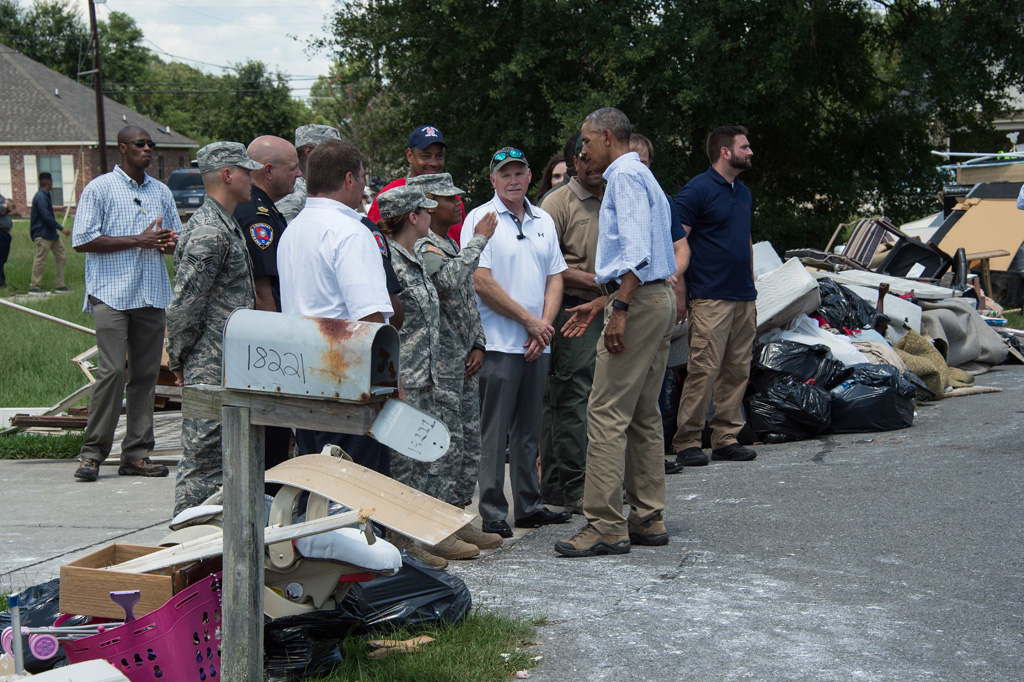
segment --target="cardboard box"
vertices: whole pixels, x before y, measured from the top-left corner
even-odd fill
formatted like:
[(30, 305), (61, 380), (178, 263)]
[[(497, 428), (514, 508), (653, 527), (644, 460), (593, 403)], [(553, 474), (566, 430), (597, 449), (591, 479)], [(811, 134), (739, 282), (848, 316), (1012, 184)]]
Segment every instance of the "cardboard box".
[(132, 611), (136, 617), (149, 613), (164, 605), (184, 585), (175, 585), (175, 580), (181, 581), (181, 576), (174, 567), (153, 573), (140, 574), (100, 570), (102, 567), (114, 565), (158, 551), (164, 548), (158, 547), (113, 543), (60, 567), (59, 609), (61, 613), (100, 617), (123, 620), (125, 614), (122, 608), (110, 599), (110, 591), (140, 590), (140, 599)]

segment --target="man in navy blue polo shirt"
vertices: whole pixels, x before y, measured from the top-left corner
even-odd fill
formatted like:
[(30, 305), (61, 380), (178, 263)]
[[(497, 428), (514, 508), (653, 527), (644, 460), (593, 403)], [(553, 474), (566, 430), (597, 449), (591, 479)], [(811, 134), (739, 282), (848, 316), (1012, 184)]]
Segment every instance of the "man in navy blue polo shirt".
[(753, 450), (738, 444), (737, 437), (744, 423), (741, 404), (747, 381), (756, 326), (755, 309), (756, 292), (753, 281), (751, 224), (752, 198), (749, 189), (736, 178), (751, 167), (752, 152), (745, 127), (740, 126), (717, 127), (708, 137), (707, 152), (711, 165), (706, 172), (693, 178), (676, 196), (675, 203), (687, 237), (680, 244), (680, 260), (685, 268), (685, 285), (689, 301), (689, 335), (690, 355), (687, 375), (677, 417), (678, 427), (672, 443), (678, 463), (688, 466), (707, 465), (710, 458), (701, 450), (701, 434), (713, 392), (715, 410), (711, 422), (712, 455), (719, 460), (748, 461), (757, 457)]

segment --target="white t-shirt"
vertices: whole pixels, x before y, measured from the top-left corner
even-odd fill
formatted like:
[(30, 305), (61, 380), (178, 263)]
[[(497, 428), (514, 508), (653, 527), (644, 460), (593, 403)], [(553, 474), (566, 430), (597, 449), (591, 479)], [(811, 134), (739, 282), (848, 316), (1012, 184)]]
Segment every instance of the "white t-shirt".
[(308, 197), (304, 208), (292, 221), (282, 235), (277, 254), (282, 313), (339, 319), (359, 320), (378, 311), (388, 320), (393, 313), (379, 247), (354, 210), (334, 200), (320, 197)]
[[(488, 213), (497, 212), (498, 223), (494, 233), (481, 253), (479, 267), (489, 269), (493, 279), (511, 298), (533, 315), (542, 318), (547, 277), (565, 271), (567, 267), (560, 249), (555, 224), (549, 214), (526, 201), (526, 211), (522, 227), (523, 240), (518, 238), (519, 232), (513, 215), (495, 193), (492, 200), (470, 211), (465, 220), (461, 233), (461, 243), (464, 248), (473, 237), (477, 222)], [(524, 354), (529, 335), (523, 325), (494, 311), (477, 296), (477, 301), (486, 338), (486, 350), (514, 354)]]

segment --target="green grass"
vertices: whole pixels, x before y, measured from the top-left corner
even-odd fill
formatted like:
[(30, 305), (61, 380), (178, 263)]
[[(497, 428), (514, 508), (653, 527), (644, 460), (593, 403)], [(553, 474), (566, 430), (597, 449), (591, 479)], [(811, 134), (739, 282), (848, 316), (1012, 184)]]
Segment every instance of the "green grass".
[(0, 460), (39, 459), (73, 459), (78, 456), (84, 441), (83, 433), (66, 433), (57, 435), (16, 433), (0, 437)]
[(1007, 326), (1014, 329), (1024, 329), (1024, 312), (1016, 312), (1012, 313), (1004, 313), (1004, 316), (1007, 320)]
[[(0, 305), (0, 407), (51, 406), (87, 383), (87, 378), (70, 359), (95, 345), (93, 336)], [(66, 294), (54, 294), (16, 303), (89, 328), (94, 328), (93, 315), (81, 312), (84, 294), (84, 254), (75, 252), (70, 245), (70, 238), (62, 236), (66, 255), (65, 281), (71, 292)], [(8, 287), (0, 290), (0, 297), (7, 298), (27, 292), (35, 249), (29, 235), (28, 221), (16, 220), (12, 232), (11, 254), (5, 268)], [(51, 256), (47, 261), (42, 284), (44, 290), (51, 291), (55, 285), (53, 260)], [(69, 220), (67, 225), (70, 230), (73, 221)]]
[[(512, 678), (516, 671), (532, 668), (538, 664), (534, 659), (537, 655), (530, 645), (534, 642), (536, 621), (509, 618), (492, 612), (473, 611), (459, 624), (452, 626), (442, 625), (411, 629), (403, 628), (365, 638), (351, 637), (345, 640), (342, 647), (342, 664), (329, 676), (321, 678), (321, 682), (503, 682)], [(370, 659), (367, 639), (405, 640), (420, 635), (427, 635), (437, 640), (409, 653), (395, 653), (379, 659)]]

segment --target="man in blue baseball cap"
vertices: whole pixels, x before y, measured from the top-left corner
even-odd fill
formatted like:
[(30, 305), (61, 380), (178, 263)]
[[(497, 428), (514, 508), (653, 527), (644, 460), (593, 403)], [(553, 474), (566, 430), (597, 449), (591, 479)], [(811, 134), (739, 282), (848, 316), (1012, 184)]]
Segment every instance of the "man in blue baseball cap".
[[(413, 130), (409, 136), (406, 155), (409, 165), (409, 172), (407, 176), (393, 181), (382, 188), (381, 193), (393, 188), (405, 185), (407, 178), (427, 174), (444, 173), (447, 146), (442, 132), (434, 126), (424, 125)], [(380, 220), (380, 213), (375, 198), (367, 214), (370, 220), (376, 223)], [(462, 224), (461, 220), (449, 229), (448, 235), (459, 244)], [(461, 215), (465, 217), (465, 210), (460, 197), (457, 197)]]

